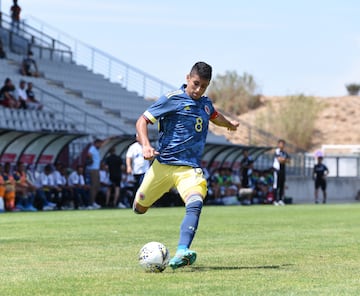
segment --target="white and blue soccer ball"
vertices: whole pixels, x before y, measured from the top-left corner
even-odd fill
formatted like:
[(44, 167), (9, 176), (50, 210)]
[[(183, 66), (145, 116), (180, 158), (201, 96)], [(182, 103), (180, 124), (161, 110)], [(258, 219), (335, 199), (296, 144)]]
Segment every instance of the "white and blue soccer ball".
[(167, 266), (170, 259), (170, 255), (169, 251), (165, 245), (159, 242), (149, 242), (142, 247), (139, 253), (139, 263), (142, 268), (147, 272), (159, 273), (165, 270)]

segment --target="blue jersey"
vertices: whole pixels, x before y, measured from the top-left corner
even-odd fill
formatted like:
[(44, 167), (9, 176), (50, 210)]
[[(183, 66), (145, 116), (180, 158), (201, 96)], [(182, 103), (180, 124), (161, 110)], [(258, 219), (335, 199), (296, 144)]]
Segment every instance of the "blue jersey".
[(209, 98), (204, 96), (197, 100), (192, 99), (185, 91), (185, 84), (180, 89), (169, 93), (161, 97), (142, 114), (152, 123), (159, 121), (159, 145), (158, 150), (160, 154), (156, 157), (160, 163), (176, 165), (182, 165), (194, 167), (200, 167), (200, 163), (204, 148), (208, 131), (209, 120), (215, 112), (213, 105)]

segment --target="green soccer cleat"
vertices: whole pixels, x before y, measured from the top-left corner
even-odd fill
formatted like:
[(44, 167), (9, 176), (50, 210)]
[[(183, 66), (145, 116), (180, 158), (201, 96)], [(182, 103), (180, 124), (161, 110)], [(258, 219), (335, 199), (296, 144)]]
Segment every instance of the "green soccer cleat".
[(192, 265), (196, 260), (197, 255), (196, 252), (188, 249), (183, 251), (178, 251), (175, 255), (169, 262), (169, 266), (174, 270), (178, 268), (190, 265)]

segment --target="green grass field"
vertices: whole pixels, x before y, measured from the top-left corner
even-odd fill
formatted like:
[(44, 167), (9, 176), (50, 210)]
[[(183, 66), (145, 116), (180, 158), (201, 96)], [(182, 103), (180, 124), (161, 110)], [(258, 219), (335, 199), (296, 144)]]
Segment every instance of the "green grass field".
[(0, 215), (0, 295), (211, 295), (360, 295), (360, 204), (341, 205), (295, 205), (283, 207), (263, 206), (243, 207), (239, 206), (217, 207), (204, 206), (197, 235), (191, 247), (198, 252), (198, 258), (193, 266), (173, 271), (169, 268), (159, 274), (145, 273), (137, 263), (138, 250), (149, 241), (162, 241), (173, 255), (177, 244), (179, 226), (183, 216), (184, 208), (154, 208), (144, 215), (134, 215), (131, 210), (70, 211), (27, 213), (8, 213)]

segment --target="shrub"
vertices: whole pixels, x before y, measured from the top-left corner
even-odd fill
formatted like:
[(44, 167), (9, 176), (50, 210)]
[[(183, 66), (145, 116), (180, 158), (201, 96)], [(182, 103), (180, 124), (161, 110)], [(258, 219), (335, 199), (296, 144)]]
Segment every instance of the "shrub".
[(238, 115), (246, 112), (251, 109), (255, 109), (261, 105), (261, 97), (258, 93), (259, 89), (252, 75), (245, 73), (241, 76), (236, 73), (236, 71), (228, 71), (223, 75), (217, 75), (213, 80), (208, 90), (208, 95), (219, 108), (227, 112)]
[(314, 97), (301, 95), (291, 96), (287, 97), (282, 101), (277, 106), (271, 102), (269, 107), (264, 114), (257, 116), (256, 121), (257, 126), (274, 135), (280, 138), (284, 138), (288, 142), (301, 149), (307, 149), (311, 147), (311, 142), (315, 127), (316, 118), (321, 108), (320, 104)]
[(351, 83), (351, 84), (346, 85), (346, 89), (347, 89), (349, 95), (353, 96), (357, 96), (359, 94), (360, 88), (360, 84)]

